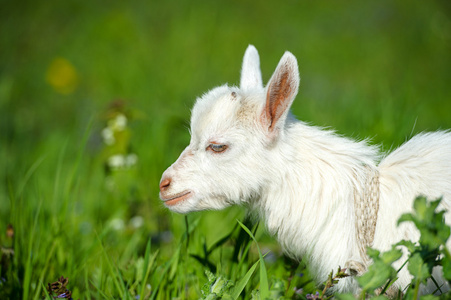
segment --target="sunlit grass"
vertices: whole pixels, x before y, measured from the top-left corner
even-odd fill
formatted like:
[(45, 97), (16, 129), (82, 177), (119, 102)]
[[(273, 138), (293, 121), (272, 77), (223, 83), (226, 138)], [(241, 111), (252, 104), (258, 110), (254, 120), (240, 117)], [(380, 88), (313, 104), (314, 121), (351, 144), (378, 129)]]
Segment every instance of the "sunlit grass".
[[(272, 297), (299, 298), (316, 291), (305, 266), (284, 258), (277, 243), (266, 234), (264, 223), (258, 226), (246, 218), (245, 208), (231, 208), (222, 212), (206, 212), (183, 216), (169, 213), (158, 200), (158, 183), (162, 174), (189, 142), (188, 126), (190, 109), (196, 98), (208, 89), (223, 83), (238, 84), (242, 56), (248, 44), (254, 44), (260, 52), (264, 81), (268, 80), (283, 52), (288, 49), (298, 57), (301, 77), (300, 92), (293, 106), (293, 114), (316, 125), (334, 127), (340, 133), (360, 139), (369, 136), (376, 143), (383, 143), (383, 150), (395, 147), (416, 132), (451, 127), (450, 50), (451, 23), (442, 2), (383, 1), (372, 3), (352, 1), (346, 5), (302, 2), (263, 2), (258, 4), (235, 2), (166, 1), (132, 4), (114, 1), (108, 4), (52, 1), (39, 4), (22, 1), (5, 4), (0, 13), (0, 243), (4, 257), (0, 271), (0, 299), (42, 299), (48, 284), (64, 277), (74, 299), (195, 299), (212, 296), (212, 290), (249, 300), (261, 288)], [(113, 131), (105, 129), (122, 113), (126, 118), (126, 130)], [(259, 247), (237, 221), (246, 225), (258, 242)], [(8, 236), (8, 224), (12, 225), (14, 236)], [(261, 268), (262, 255), (267, 264)], [(115, 143), (105, 142), (113, 136)]]

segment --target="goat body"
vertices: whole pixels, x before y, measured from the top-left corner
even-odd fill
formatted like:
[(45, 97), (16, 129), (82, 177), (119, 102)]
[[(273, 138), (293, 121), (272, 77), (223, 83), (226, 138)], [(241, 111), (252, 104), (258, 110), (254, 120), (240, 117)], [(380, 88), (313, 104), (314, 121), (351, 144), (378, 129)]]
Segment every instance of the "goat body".
[[(289, 51), (284, 54), (266, 87), (262, 83), (258, 51), (252, 46), (248, 46), (243, 60), (240, 87), (219, 86), (198, 98), (192, 111), (191, 122), (191, 142), (175, 163), (164, 172), (160, 184), (160, 197), (171, 211), (182, 213), (210, 209), (222, 209), (234, 204), (246, 204), (261, 215), (265, 220), (268, 230), (275, 235), (286, 252), (295, 257), (305, 259), (318, 282), (324, 281), (330, 272), (351, 262), (364, 263), (367, 258), (359, 250), (355, 201), (364, 201), (368, 183), (377, 174), (378, 209), (365, 218), (374, 218), (375, 228), (371, 246), (382, 251), (390, 249), (391, 245), (403, 239), (417, 241), (420, 233), (412, 225), (404, 223), (397, 227), (397, 221), (401, 214), (411, 211), (414, 198), (421, 194), (431, 199), (443, 196), (442, 209), (446, 209), (445, 222), (451, 223), (451, 133), (447, 131), (419, 134), (387, 156), (382, 158), (377, 147), (369, 145), (366, 141), (355, 141), (338, 135), (333, 132), (308, 125), (293, 118), (288, 111), (298, 91), (300, 81), (296, 59)], [(354, 279), (350, 277), (340, 281), (337, 287), (338, 292), (356, 292), (358, 287)], [(403, 267), (395, 286), (403, 289), (410, 281), (410, 274)], [(398, 267), (403, 263), (402, 259), (394, 265)]]

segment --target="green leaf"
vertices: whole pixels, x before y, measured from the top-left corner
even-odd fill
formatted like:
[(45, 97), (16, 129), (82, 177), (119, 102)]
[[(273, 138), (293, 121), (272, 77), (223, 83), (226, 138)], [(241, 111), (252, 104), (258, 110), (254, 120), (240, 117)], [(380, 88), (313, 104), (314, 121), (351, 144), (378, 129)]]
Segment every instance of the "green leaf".
[(420, 296), (420, 300), (436, 300), (441, 298), (438, 296), (430, 295), (426, 295), (424, 296)]
[(367, 253), (373, 261), (373, 264), (369, 266), (369, 268), (367, 272), (361, 276), (356, 278), (363, 290), (371, 292), (380, 287), (384, 285), (390, 280), (395, 278), (397, 273), (391, 265), (402, 256), (401, 250), (397, 249), (396, 246), (392, 246), (392, 249), (388, 251), (381, 254), (378, 250), (370, 248), (367, 249)]
[(378, 295), (380, 296), (372, 297), (371, 300), (385, 300), (389, 299), (389, 298), (383, 295)]
[(404, 222), (408, 222), (410, 221), (415, 223), (417, 220), (412, 214), (408, 213), (404, 214), (402, 214), (399, 219), (398, 218), (397, 225), (398, 225)]
[(385, 264), (379, 261), (371, 265), (368, 271), (361, 276), (356, 278), (361, 287), (365, 290), (373, 290), (385, 284), (389, 279), (393, 277), (393, 274), (396, 274), (395, 270), (389, 265)]
[(356, 300), (356, 299), (353, 294), (349, 293), (345, 293), (347, 294), (339, 294), (335, 295), (335, 298), (339, 300)]
[(442, 260), (443, 271), (445, 279), (451, 284), (451, 260), (450, 258), (445, 256)]
[(414, 205), (413, 206), (416, 213), (421, 219), (425, 219), (427, 217), (428, 213), (427, 208), (428, 210), (427, 201), (425, 197), (419, 197), (414, 201)]
[(412, 253), (416, 251), (417, 247), (418, 246), (414, 243), (410, 241), (404, 240), (399, 241), (396, 245), (405, 246), (410, 253)]
[(419, 242), (423, 246), (432, 249), (436, 248), (443, 244), (446, 244), (451, 232), (450, 227), (444, 223), (444, 211), (436, 211), (440, 203), (441, 199), (434, 201), (429, 201), (424, 197), (417, 197), (414, 202), (414, 212), (402, 215), (398, 221), (398, 225), (403, 222), (413, 222), (420, 232), (421, 236)]
[(376, 249), (371, 248), (367, 248), (367, 254), (370, 258), (375, 259), (379, 257), (380, 253), (380, 251)]
[(425, 264), (423, 259), (419, 253), (415, 253), (410, 257), (408, 267), (409, 272), (416, 278), (420, 280), (421, 282), (425, 282), (428, 277), (429, 279), (430, 275), (427, 265)]
[(382, 261), (386, 264), (391, 264), (401, 258), (402, 254), (402, 252), (394, 247), (392, 247), (392, 249), (386, 252), (382, 253), (381, 258)]

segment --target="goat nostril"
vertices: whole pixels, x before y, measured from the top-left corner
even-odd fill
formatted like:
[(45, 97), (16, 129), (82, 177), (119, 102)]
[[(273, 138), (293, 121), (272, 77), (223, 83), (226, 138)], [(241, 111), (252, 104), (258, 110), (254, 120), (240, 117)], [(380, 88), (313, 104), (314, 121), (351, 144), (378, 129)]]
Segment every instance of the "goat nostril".
[(163, 180), (160, 184), (160, 191), (164, 191), (168, 189), (171, 183), (171, 179), (167, 178)]

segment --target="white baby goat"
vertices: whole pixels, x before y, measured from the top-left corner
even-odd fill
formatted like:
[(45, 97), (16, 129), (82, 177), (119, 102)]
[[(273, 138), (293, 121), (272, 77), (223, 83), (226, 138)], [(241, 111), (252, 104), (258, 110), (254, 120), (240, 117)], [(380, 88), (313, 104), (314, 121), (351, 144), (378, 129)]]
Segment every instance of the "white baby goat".
[[(160, 184), (160, 197), (171, 211), (182, 213), (210, 209), (222, 209), (234, 204), (245, 204), (265, 218), (267, 229), (276, 236), (286, 252), (295, 257), (305, 259), (318, 282), (323, 282), (329, 273), (340, 266), (351, 268), (360, 274), (365, 271), (368, 261), (364, 250), (367, 245), (383, 251), (390, 249), (391, 245), (403, 239), (417, 241), (420, 233), (407, 222), (398, 227), (396, 223), (401, 214), (410, 211), (415, 197), (422, 194), (432, 199), (443, 197), (442, 208), (451, 211), (451, 133), (447, 131), (419, 134), (381, 160), (378, 148), (363, 141), (355, 141), (338, 135), (333, 132), (310, 126), (293, 118), (288, 111), (297, 93), (300, 80), (296, 58), (288, 51), (283, 55), (267, 86), (263, 88), (258, 52), (253, 46), (249, 46), (243, 60), (240, 87), (221, 86), (213, 89), (198, 99), (192, 111), (191, 124), (191, 142), (175, 163), (164, 172)], [(357, 292), (357, 283), (350, 277), (339, 282), (338, 291)], [(403, 267), (395, 286), (403, 289), (411, 280), (408, 271)], [(446, 223), (451, 223), (451, 214), (446, 213)], [(403, 263), (402, 259), (394, 265), (398, 267)]]

